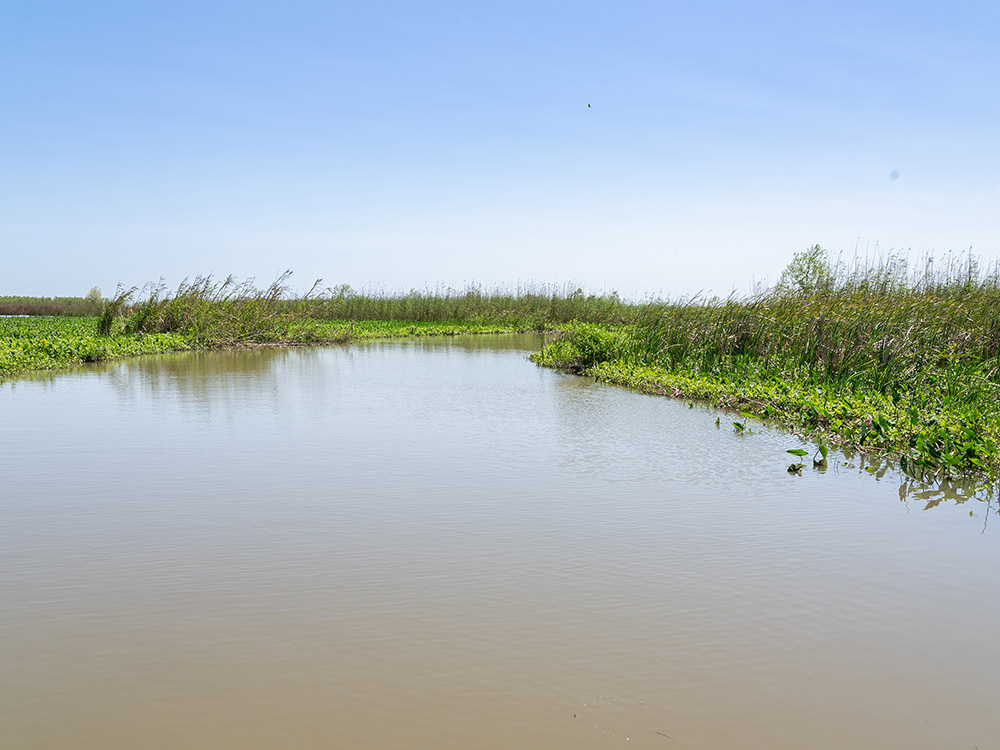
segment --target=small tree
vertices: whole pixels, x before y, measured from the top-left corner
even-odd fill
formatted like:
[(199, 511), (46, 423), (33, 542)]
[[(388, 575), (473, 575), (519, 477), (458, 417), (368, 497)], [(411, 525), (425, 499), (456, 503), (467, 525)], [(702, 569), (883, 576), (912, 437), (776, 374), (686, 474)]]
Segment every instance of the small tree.
[(807, 296), (832, 291), (835, 279), (835, 273), (829, 262), (827, 251), (817, 244), (804, 251), (795, 254), (792, 260), (783, 271), (777, 285), (776, 290), (779, 294), (794, 296)]
[(84, 308), (89, 315), (98, 315), (103, 311), (104, 303), (99, 287), (93, 287), (84, 298)]

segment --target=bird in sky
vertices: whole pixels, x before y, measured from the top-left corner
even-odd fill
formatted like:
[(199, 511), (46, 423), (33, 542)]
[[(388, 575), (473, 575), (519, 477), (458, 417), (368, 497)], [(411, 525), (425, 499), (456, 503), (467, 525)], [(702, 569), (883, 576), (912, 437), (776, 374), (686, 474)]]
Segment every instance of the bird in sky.
[(587, 106), (588, 106), (589, 109), (591, 106), (591, 105), (589, 102)]

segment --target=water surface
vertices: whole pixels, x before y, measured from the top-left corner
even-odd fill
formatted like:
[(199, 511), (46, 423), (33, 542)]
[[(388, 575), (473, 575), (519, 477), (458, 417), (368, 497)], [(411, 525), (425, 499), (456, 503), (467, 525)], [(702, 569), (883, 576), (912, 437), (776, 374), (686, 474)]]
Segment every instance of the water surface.
[(1000, 586), (998, 530), (984, 525), (985, 504), (901, 502), (898, 483), (832, 463), (826, 474), (787, 475), (787, 450), (802, 442), (757, 424), (752, 435), (736, 435), (713, 410), (641, 395), (533, 366), (524, 357), (538, 342), (530, 337), (465, 337), (324, 348), (169, 355), (40, 376), (0, 385), (0, 746), (16, 748), (531, 747), (562, 748), (997, 748)]

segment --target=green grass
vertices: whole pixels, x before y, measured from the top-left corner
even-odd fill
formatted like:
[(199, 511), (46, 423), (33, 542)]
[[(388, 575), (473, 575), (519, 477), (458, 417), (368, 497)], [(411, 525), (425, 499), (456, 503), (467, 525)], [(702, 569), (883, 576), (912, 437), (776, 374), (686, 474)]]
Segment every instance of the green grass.
[(148, 354), (192, 349), (192, 342), (185, 336), (175, 333), (164, 333), (153, 335), (120, 335), (112, 337), (98, 335), (96, 317), (29, 317), (25, 318), (0, 318), (0, 380), (11, 378), (28, 371), (61, 368), (78, 364)]
[(329, 289), (306, 302), (304, 306), (310, 317), (318, 319), (375, 320), (392, 321), (439, 322), (460, 320), (476, 324), (522, 330), (547, 331), (575, 320), (609, 323), (621, 322), (641, 309), (641, 305), (625, 302), (613, 293), (605, 295), (586, 294), (580, 289), (561, 289), (543, 286), (528, 286), (515, 291), (500, 289), (489, 291), (474, 287), (464, 290), (411, 291), (403, 296), (355, 292), (348, 287)]
[(95, 317), (20, 317), (16, 318), (0, 318), (0, 380), (9, 379), (30, 371), (64, 368), (84, 363), (110, 360), (141, 355), (238, 345), (343, 343), (366, 339), (510, 332), (515, 329), (508, 327), (458, 321), (444, 322), (370, 321), (319, 321), (308, 319), (293, 319), (284, 331), (285, 339), (250, 342), (235, 342), (230, 338), (216, 342), (207, 341), (189, 332), (117, 332), (106, 335), (99, 333), (99, 320)]
[(575, 320), (610, 323), (623, 321), (641, 310), (641, 305), (621, 301), (616, 295), (589, 295), (578, 289), (561, 291), (548, 287), (527, 288), (515, 293), (504, 290), (485, 291), (474, 287), (464, 291), (414, 292), (395, 296), (358, 293), (345, 286), (320, 290), (320, 281), (304, 297), (292, 298), (288, 288), (289, 273), (285, 273), (266, 289), (257, 288), (250, 282), (236, 282), (230, 277), (220, 282), (208, 277), (197, 277), (171, 293), (161, 285), (122, 290), (105, 306), (101, 319), (102, 333), (184, 331), (201, 342), (264, 343), (286, 340), (302, 333), (304, 321), (374, 321), (418, 323), (461, 323), (493, 330), (546, 331)]
[[(399, 319), (395, 316), (407, 311), (417, 316), (413, 296), (398, 302), (351, 297), (353, 307), (341, 304), (345, 296), (311, 294), (299, 299), (290, 298), (286, 285), (287, 274), (265, 289), (227, 279), (220, 282), (200, 277), (169, 294), (162, 286), (122, 290), (112, 299), (103, 302), (100, 317), (34, 317), (0, 318), (0, 379), (10, 378), (31, 370), (42, 370), (151, 353), (238, 346), (346, 343), (362, 339), (524, 331), (527, 326), (523, 312), (507, 315), (472, 315), (471, 319), (447, 318), (441, 313), (430, 314), (435, 302), (424, 298), (424, 316), (418, 319)], [(367, 310), (374, 316), (378, 305), (383, 317), (366, 320), (351, 319), (349, 314)], [(467, 300), (455, 312), (471, 314), (473, 304)], [(342, 313), (342, 318), (330, 318), (335, 313)]]
[(338, 342), (347, 343), (357, 340), (433, 336), (451, 336), (463, 334), (491, 334), (523, 332), (522, 328), (508, 325), (461, 321), (394, 321), (372, 320), (357, 321), (345, 320), (319, 321), (309, 318), (293, 323), (290, 332), (297, 343), (310, 343), (314, 341), (318, 343)]
[(170, 293), (161, 285), (123, 291), (105, 303), (100, 319), (7, 319), (0, 323), (0, 379), (23, 371), (160, 351), (245, 345), (343, 343), (364, 338), (562, 329), (563, 336), (533, 357), (539, 364), (562, 368), (651, 393), (698, 399), (778, 421), (822, 443), (894, 457), (911, 477), (985, 476), (996, 482), (1000, 469), (1000, 271), (982, 272), (972, 257), (950, 258), (933, 271), (929, 260), (915, 274), (898, 258), (852, 269), (831, 261), (820, 247), (796, 255), (774, 288), (752, 297), (635, 304), (610, 296), (541, 287), (520, 290), (411, 292), (405, 295), (359, 294), (346, 287), (320, 290), (318, 284), (303, 298), (289, 294), (287, 273), (265, 289), (227, 279), (220, 282), (200, 277)]
[(816, 247), (804, 261), (808, 272), (785, 276), (777, 288), (748, 299), (714, 300), (697, 304), (657, 304), (648, 306), (625, 324), (614, 326), (577, 323), (534, 358), (539, 364), (558, 367), (651, 393), (699, 399), (779, 421), (819, 441), (893, 455), (908, 474), (941, 476), (986, 475), (995, 481), (1000, 475), (1000, 285), (997, 273), (909, 276), (896, 264), (848, 272), (830, 266)]

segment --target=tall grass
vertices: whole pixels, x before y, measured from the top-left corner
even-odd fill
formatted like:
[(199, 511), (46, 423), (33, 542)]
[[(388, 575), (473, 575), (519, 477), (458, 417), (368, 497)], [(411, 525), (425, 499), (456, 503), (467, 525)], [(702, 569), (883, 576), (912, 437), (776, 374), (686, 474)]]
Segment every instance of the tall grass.
[(220, 283), (209, 277), (198, 277), (170, 293), (162, 283), (121, 290), (105, 305), (98, 328), (105, 335), (118, 331), (128, 333), (176, 331), (191, 335), (199, 342), (220, 344), (288, 341), (301, 338), (305, 333), (304, 321), (375, 321), (427, 323), (463, 322), (473, 326), (486, 326), (502, 330), (549, 330), (577, 319), (608, 324), (623, 322), (638, 313), (640, 305), (624, 302), (615, 295), (589, 295), (578, 289), (562, 292), (554, 288), (539, 287), (513, 292), (503, 289), (487, 292), (475, 287), (462, 291), (412, 291), (403, 295), (357, 292), (345, 286), (322, 289), (319, 281), (302, 297), (291, 296), (288, 283), (291, 275), (288, 271), (265, 289), (255, 287), (252, 280), (237, 283), (231, 276)]
[(0, 315), (37, 316), (68, 316), (75, 317), (101, 315), (105, 302), (101, 296), (100, 291), (95, 288), (86, 297), (41, 297), (19, 296), (0, 296)]
[(727, 398), (762, 413), (793, 412), (795, 421), (808, 427), (832, 432), (853, 445), (897, 449), (906, 463), (939, 471), (1000, 470), (1000, 276), (996, 268), (984, 273), (972, 257), (931, 271), (929, 263), (913, 274), (899, 258), (853, 267), (831, 262), (818, 246), (796, 257), (776, 287), (751, 297), (644, 306), (626, 325), (613, 328), (578, 325), (540, 355), (539, 361), (654, 390), (656, 382), (671, 383), (676, 392)]
[(176, 332), (186, 334), (198, 345), (223, 345), (276, 342), (290, 339), (291, 324), (296, 316), (294, 307), (284, 303), (289, 295), (288, 280), (291, 272), (286, 272), (264, 289), (255, 288), (252, 279), (240, 283), (231, 276), (218, 283), (208, 275), (183, 282), (174, 293), (168, 292), (164, 284), (148, 285), (141, 290), (137, 288), (121, 289), (106, 305), (99, 319), (98, 328), (101, 335)]
[(812, 265), (820, 270), (820, 283), (811, 284), (799, 277), (796, 285), (786, 275), (775, 289), (753, 297), (696, 304), (648, 306), (636, 318), (630, 355), (639, 360), (707, 372), (748, 368), (827, 386), (863, 387), (892, 397), (933, 380), (960, 387), (965, 396), (984, 390), (993, 396), (1000, 377), (1000, 276), (995, 272), (907, 276), (905, 265), (894, 259), (881, 265), (850, 269), (831, 267), (823, 257), (814, 257)]
[(728, 300), (722, 304), (655, 306), (642, 311), (635, 319), (629, 354), (639, 361), (710, 372), (751, 367), (825, 385), (862, 386), (889, 395), (926, 383), (926, 377), (959, 379), (968, 386), (972, 373), (980, 386), (997, 382), (1000, 350), (1000, 288), (992, 284), (930, 290), (845, 288), (807, 296), (767, 296), (744, 300)]
[(987, 471), (1000, 476), (1000, 269), (983, 269), (973, 256), (946, 256), (942, 263), (927, 257), (914, 268), (897, 256), (849, 264), (831, 258), (818, 246), (796, 255), (774, 287), (749, 296), (635, 304), (618, 297), (542, 287), (516, 290), (452, 289), (392, 295), (356, 292), (348, 287), (321, 289), (318, 282), (307, 295), (295, 297), (289, 292), (287, 272), (263, 290), (250, 283), (199, 277), (171, 293), (161, 284), (122, 290), (106, 305), (98, 327), (103, 334), (181, 332), (197, 345), (333, 340), (331, 336), (350, 338), (351, 322), (473, 323), (477, 330), (564, 330), (566, 335), (540, 352), (536, 360), (652, 391), (699, 396), (780, 418), (844, 444), (898, 453), (906, 465), (937, 472)]
[(637, 311), (641, 306), (623, 301), (614, 293), (603, 295), (587, 294), (581, 289), (560, 289), (554, 286), (534, 285), (513, 291), (501, 288), (487, 291), (475, 286), (463, 290), (447, 289), (431, 291), (413, 290), (405, 294), (387, 294), (383, 292), (357, 292), (346, 286), (328, 289), (309, 300), (305, 308), (310, 316), (321, 319), (440, 322), (461, 320), (467, 322), (507, 326), (524, 330), (548, 330), (573, 320), (584, 320), (597, 323), (622, 322)]

